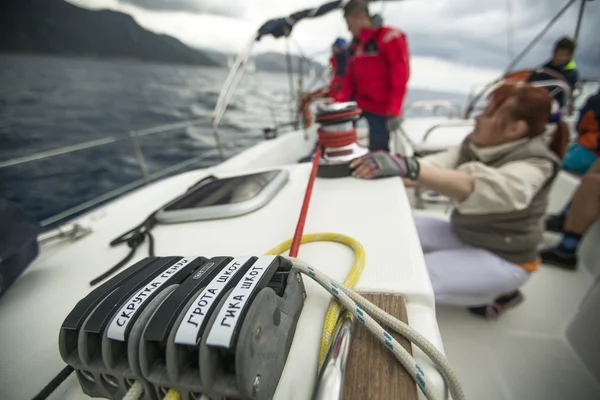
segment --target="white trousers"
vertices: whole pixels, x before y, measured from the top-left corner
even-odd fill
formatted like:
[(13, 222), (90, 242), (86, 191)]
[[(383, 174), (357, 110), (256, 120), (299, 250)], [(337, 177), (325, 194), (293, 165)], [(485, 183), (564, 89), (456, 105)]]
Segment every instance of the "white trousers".
[(413, 215), (428, 269), (435, 296), (436, 303), (463, 306), (477, 306), (491, 304), (498, 296), (514, 291), (526, 282), (530, 273), (523, 268), (502, 259), (488, 251), (464, 244), (452, 231), (450, 222), (419, 215)]

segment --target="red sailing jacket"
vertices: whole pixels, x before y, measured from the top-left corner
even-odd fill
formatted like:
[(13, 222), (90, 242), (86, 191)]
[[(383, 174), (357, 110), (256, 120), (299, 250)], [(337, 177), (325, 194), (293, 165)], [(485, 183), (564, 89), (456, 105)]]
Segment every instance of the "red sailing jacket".
[(339, 102), (348, 101), (352, 99), (357, 102), (361, 109), (378, 115), (393, 116), (401, 115), (405, 95), (410, 72), (408, 47), (405, 35), (397, 29), (385, 26), (377, 28), (363, 28), (358, 37), (358, 43), (354, 48), (354, 52), (349, 61), (342, 90), (334, 99)]
[(338, 72), (338, 63), (335, 57), (333, 55), (329, 60), (331, 65), (332, 71), (332, 78), (329, 87), (329, 97), (334, 98), (334, 99), (338, 96), (341, 91), (343, 84), (344, 84), (345, 76), (339, 75)]

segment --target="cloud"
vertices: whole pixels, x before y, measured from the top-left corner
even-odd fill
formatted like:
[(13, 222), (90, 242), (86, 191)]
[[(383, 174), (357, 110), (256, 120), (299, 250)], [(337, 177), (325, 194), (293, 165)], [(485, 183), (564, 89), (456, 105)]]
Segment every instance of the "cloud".
[(409, 85), (412, 88), (423, 88), (438, 91), (468, 94), (473, 92), (475, 87), (480, 88), (497, 78), (501, 75), (502, 70), (498, 69), (462, 65), (435, 57), (412, 56), (411, 61), (411, 75)]
[(228, 0), (224, 1), (220, 0), (118, 0), (122, 3), (134, 5), (140, 8), (156, 11), (163, 11), (186, 12), (202, 14), (208, 14), (232, 17), (243, 17), (245, 13), (248, 2), (241, 0)]
[[(473, 66), (503, 68), (507, 67), (510, 59), (517, 55), (544, 27), (559, 10), (566, 4), (566, 0), (547, 0), (543, 1), (529, 0), (479, 1), (475, 0), (431, 1), (405, 2), (388, 6), (385, 15), (386, 22), (407, 31), (413, 55), (440, 57), (459, 63)], [(600, 51), (595, 30), (600, 20), (600, 2), (589, 2), (586, 6), (576, 59), (584, 75), (600, 76), (600, 66), (599, 62)], [(517, 68), (529, 68), (538, 65), (549, 58), (554, 41), (562, 36), (572, 36), (575, 29), (575, 23), (577, 16), (577, 4), (574, 4), (548, 32), (543, 38), (519, 64)]]
[[(400, 2), (379, 2), (371, 5), (371, 11), (383, 14), (385, 23), (403, 30), (408, 36), (413, 74), (411, 80), (411, 86), (438, 88), (443, 86), (446, 90), (469, 91), (472, 85), (497, 77), (507, 66), (510, 59), (520, 52), (565, 4), (568, 0), (500, 0), (492, 1), (470, 0), (408, 0)], [(108, 8), (127, 13), (146, 29), (174, 36), (192, 47), (228, 52), (239, 52), (262, 24), (268, 19), (287, 15), (295, 11), (319, 5), (328, 0), (169, 0), (69, 0), (79, 5), (92, 8)], [(321, 52), (318, 61), (327, 62), (327, 49), (337, 36), (349, 37), (341, 12), (332, 12), (327, 16), (297, 23), (289, 45), (292, 52), (310, 54)], [(600, 77), (600, 48), (595, 30), (600, 21), (600, 1), (587, 2), (576, 59), (583, 76)], [(554, 40), (565, 35), (573, 35), (579, 1), (575, 3), (517, 66), (517, 68), (531, 68), (539, 65), (549, 58)], [(274, 51), (286, 51), (286, 41), (266, 37), (255, 45), (255, 52)]]

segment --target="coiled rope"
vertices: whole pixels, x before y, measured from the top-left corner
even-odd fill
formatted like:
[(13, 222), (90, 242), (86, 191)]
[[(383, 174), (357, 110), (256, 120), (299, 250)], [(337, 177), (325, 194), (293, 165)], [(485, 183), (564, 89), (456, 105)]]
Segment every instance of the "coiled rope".
[[(317, 131), (318, 137), (318, 146), (325, 148), (340, 148), (354, 143), (358, 143), (358, 138), (356, 128), (353, 127), (347, 130), (338, 130), (340, 127), (336, 124), (340, 123), (345, 124), (350, 124), (352, 120), (357, 118), (361, 115), (362, 110), (358, 108), (352, 109), (354, 110), (324, 114), (317, 116), (316, 121), (322, 125)], [(335, 125), (334, 129), (327, 128)], [(315, 154), (315, 159), (319, 158)]]
[[(351, 269), (344, 281), (343, 285), (348, 288), (354, 287), (358, 280), (364, 268), (365, 262), (365, 250), (361, 243), (351, 237), (336, 233), (314, 233), (301, 236), (301, 244), (313, 242), (330, 241), (340, 243), (352, 248), (355, 254), (355, 259)], [(326, 314), (322, 333), (318, 364), (320, 368), (325, 358), (336, 327), (337, 323), (342, 311), (342, 305), (337, 300), (332, 299)], [(266, 255), (278, 255), (290, 249), (292, 241), (291, 239), (277, 245), (266, 253)]]
[(320, 130), (317, 131), (319, 138), (319, 145), (326, 148), (333, 147), (333, 148), (347, 146), (354, 143), (357, 143), (358, 141), (357, 133), (355, 128), (347, 131), (331, 132)]

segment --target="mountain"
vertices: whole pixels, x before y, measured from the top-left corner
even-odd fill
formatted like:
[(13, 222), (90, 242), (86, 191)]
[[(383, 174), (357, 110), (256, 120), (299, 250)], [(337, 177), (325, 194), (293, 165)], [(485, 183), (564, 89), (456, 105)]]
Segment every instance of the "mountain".
[[(273, 52), (269, 52), (252, 56), (257, 70), (261, 71), (287, 73), (287, 60), (285, 54)], [(228, 67), (230, 62), (234, 61), (236, 57), (236, 54), (225, 53), (207, 50), (202, 50), (206, 55), (215, 61), (221, 66)], [(318, 72), (325, 68), (318, 62), (309, 60), (308, 64), (305, 61), (302, 67), (304, 74), (308, 73), (310, 67), (314, 68)], [(296, 74), (299, 72), (299, 64), (302, 59), (301, 56), (291, 55), (292, 72)]]
[[(273, 52), (258, 54), (255, 58), (256, 69), (273, 72), (287, 72), (287, 59), (285, 54)], [(303, 61), (302, 69), (305, 74), (309, 72), (307, 71), (312, 67), (319, 71), (324, 68), (321, 64), (314, 61), (308, 60), (309, 64)], [(299, 65), (303, 59), (299, 56), (291, 55), (291, 60), (292, 70), (294, 73), (298, 73), (300, 68)]]
[(206, 55), (216, 63), (221, 66), (227, 67), (228, 65), (228, 59), (232, 59), (233, 60), (235, 59), (235, 55), (233, 54), (215, 51), (209, 50), (202, 50)]
[(174, 38), (154, 33), (140, 27), (130, 15), (108, 10), (93, 11), (81, 8), (62, 0), (2, 0), (0, 10), (0, 52), (48, 54), (108, 58), (131, 59), (145, 61), (202, 65), (218, 65), (215, 61), (199, 51), (190, 48)]

